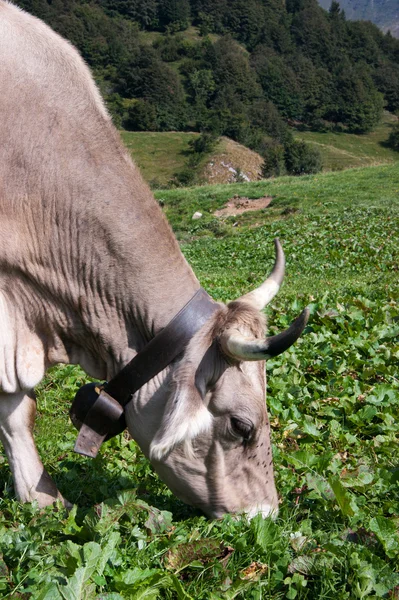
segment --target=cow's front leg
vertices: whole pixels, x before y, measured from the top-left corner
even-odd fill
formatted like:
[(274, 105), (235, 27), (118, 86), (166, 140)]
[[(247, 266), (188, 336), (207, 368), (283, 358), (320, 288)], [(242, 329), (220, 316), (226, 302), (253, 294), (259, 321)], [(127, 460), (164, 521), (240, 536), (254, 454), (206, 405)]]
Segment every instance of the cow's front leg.
[(3, 444), (12, 472), (16, 494), (19, 500), (24, 502), (36, 500), (41, 507), (54, 503), (56, 499), (60, 499), (66, 506), (68, 505), (57, 489), (55, 484), (45, 470), (38, 453), (33, 436), (33, 430), (36, 411), (36, 401), (33, 393), (20, 392), (13, 394), (0, 394), (0, 439)]

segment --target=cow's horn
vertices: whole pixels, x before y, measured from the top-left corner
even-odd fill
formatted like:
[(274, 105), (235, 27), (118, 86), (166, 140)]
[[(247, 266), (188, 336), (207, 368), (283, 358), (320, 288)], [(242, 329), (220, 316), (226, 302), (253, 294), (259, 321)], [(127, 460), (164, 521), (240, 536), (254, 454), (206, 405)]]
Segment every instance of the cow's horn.
[(272, 271), (268, 278), (256, 289), (241, 297), (237, 300), (249, 303), (256, 309), (261, 310), (273, 299), (278, 292), (284, 278), (285, 266), (285, 259), (283, 250), (278, 238), (275, 238), (274, 243), (275, 244), (276, 256), (275, 263)]
[(269, 358), (277, 356), (289, 348), (299, 338), (307, 323), (309, 315), (309, 308), (305, 308), (302, 312), (293, 322), (288, 329), (274, 336), (266, 338), (265, 340), (259, 340), (244, 336), (238, 333), (234, 334), (226, 332), (220, 339), (222, 350), (228, 355), (236, 359), (247, 361), (266, 360)]

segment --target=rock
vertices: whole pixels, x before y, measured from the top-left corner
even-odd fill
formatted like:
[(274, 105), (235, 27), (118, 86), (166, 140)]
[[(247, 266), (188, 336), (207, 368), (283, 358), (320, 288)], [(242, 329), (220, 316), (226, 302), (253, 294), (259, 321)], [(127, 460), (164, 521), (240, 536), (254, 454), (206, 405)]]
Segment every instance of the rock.
[(195, 220), (200, 219), (202, 217), (202, 213), (197, 211), (193, 214), (192, 219)]

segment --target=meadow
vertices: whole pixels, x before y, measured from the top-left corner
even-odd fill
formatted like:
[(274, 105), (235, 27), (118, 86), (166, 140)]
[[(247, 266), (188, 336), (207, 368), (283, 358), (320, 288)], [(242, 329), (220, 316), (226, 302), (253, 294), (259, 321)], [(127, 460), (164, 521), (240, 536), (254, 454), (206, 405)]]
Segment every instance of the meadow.
[[(373, 131), (367, 134), (358, 135), (341, 132), (319, 132), (292, 130), (295, 138), (303, 140), (317, 148), (321, 154), (324, 171), (334, 171), (357, 167), (369, 166), (397, 162), (399, 158), (398, 152), (388, 147), (386, 142), (392, 129), (393, 124), (397, 122), (397, 117), (385, 111), (380, 122)], [(139, 132), (121, 131), (122, 138), (145, 178), (154, 188), (165, 187), (174, 179), (175, 175), (183, 170), (188, 160), (190, 149), (189, 143), (200, 135), (193, 132)], [(225, 143), (222, 138), (211, 154), (205, 155), (198, 165), (190, 168), (194, 169), (199, 180), (204, 179), (204, 166), (211, 158), (215, 159), (219, 155), (223, 153)], [(245, 171), (244, 164), (240, 164), (240, 154), (237, 149), (236, 155), (233, 159), (233, 166)], [(247, 162), (249, 152), (242, 146)]]
[(372, 131), (366, 134), (357, 134), (341, 132), (327, 132), (297, 131), (294, 136), (311, 144), (319, 150), (326, 170), (336, 170), (394, 162), (398, 161), (398, 153), (386, 144), (393, 125), (397, 122), (397, 117), (385, 110), (381, 121)]
[[(200, 600), (327, 599), (399, 598), (399, 452), (398, 435), (399, 399), (399, 275), (398, 271), (399, 193), (399, 166), (385, 165), (296, 178), (288, 177), (253, 183), (158, 191), (156, 196), (178, 236), (183, 251), (204, 286), (217, 300), (231, 300), (259, 284), (273, 265), (273, 238), (280, 237), (287, 257), (287, 275), (281, 291), (266, 310), (271, 334), (285, 328), (304, 306), (309, 305), (311, 316), (303, 337), (290, 350), (267, 363), (267, 402), (271, 423), (276, 480), (281, 509), (276, 520), (255, 517), (251, 522), (229, 516), (213, 521), (180, 502), (161, 483), (135, 443), (124, 434), (105, 444), (93, 462), (72, 452), (76, 433), (68, 419), (68, 410), (76, 389), (88, 379), (78, 367), (55, 366), (37, 391), (39, 412), (35, 435), (46, 466), (62, 493), (76, 505), (69, 514), (60, 506), (39, 510), (35, 504), (20, 505), (15, 499), (5, 456), (0, 450), (0, 597), (45, 600), (196, 599)], [(268, 209), (217, 219), (213, 212), (235, 196), (273, 198)], [(203, 213), (201, 220), (191, 220), (196, 209)]]

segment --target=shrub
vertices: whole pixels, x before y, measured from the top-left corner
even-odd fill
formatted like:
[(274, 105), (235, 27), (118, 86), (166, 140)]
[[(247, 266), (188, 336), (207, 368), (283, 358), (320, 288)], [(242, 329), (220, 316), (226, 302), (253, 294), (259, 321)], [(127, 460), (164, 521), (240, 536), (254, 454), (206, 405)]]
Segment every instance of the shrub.
[(127, 117), (123, 124), (127, 130), (136, 131), (156, 131), (158, 128), (158, 124), (156, 108), (152, 103), (144, 100), (139, 100), (129, 107), (127, 113)]
[(197, 154), (206, 154), (211, 153), (214, 149), (218, 139), (218, 136), (211, 132), (203, 132), (200, 136), (189, 142), (189, 145), (192, 151)]
[(392, 148), (397, 151), (399, 151), (399, 124), (395, 124), (397, 125), (394, 125), (388, 139), (387, 144)]
[(322, 159), (319, 151), (302, 140), (294, 140), (286, 145), (284, 151), (285, 164), (288, 173), (294, 175), (312, 174), (321, 171), (322, 167)]
[(123, 100), (117, 92), (112, 94), (108, 95), (106, 102), (109, 113), (111, 114), (114, 125), (119, 128), (122, 126), (125, 114), (125, 108)]
[(265, 149), (263, 153), (264, 158), (264, 162), (262, 166), (262, 176), (266, 178), (274, 176), (280, 176), (286, 174), (285, 157), (285, 153), (284, 146), (276, 142), (270, 142)]
[(197, 174), (194, 168), (187, 165), (180, 171), (175, 173), (174, 176), (170, 182), (171, 185), (176, 186), (187, 187), (191, 186), (195, 184), (197, 179)]

